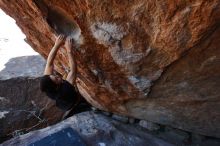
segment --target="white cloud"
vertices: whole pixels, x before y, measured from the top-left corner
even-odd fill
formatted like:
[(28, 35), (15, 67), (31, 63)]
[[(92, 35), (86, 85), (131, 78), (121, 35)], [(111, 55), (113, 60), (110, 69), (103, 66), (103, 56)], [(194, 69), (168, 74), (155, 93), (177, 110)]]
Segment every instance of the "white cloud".
[(12, 58), (21, 56), (38, 55), (38, 53), (33, 50), (24, 40), (25, 39), (25, 35), (21, 32), (20, 28), (16, 25), (15, 20), (11, 18), (11, 17), (7, 15), (0, 9), (0, 50), (0, 71), (6, 66), (4, 66), (8, 61), (8, 60)]

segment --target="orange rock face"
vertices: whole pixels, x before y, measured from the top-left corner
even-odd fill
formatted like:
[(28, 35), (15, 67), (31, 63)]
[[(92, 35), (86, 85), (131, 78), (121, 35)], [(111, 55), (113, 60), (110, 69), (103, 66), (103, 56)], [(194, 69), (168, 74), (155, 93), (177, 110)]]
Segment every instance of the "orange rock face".
[[(17, 24), (27, 36), (27, 42), (38, 52), (46, 58), (55, 40), (55, 35), (62, 33), (66, 35), (71, 36), (75, 39), (77, 49), (78, 77), (78, 86), (82, 95), (92, 104), (101, 109), (137, 118), (143, 119), (209, 136), (220, 137), (220, 51), (219, 47), (220, 37), (220, 0), (197, 0), (193, 1), (167, 0), (160, 1), (150, 0), (77, 0), (73, 1), (67, 0), (22, 0), (16, 1), (0, 0), (0, 7), (7, 13), (16, 20)], [(58, 53), (56, 63), (56, 70), (64, 75), (68, 73), (68, 63), (66, 51), (63, 47)]]

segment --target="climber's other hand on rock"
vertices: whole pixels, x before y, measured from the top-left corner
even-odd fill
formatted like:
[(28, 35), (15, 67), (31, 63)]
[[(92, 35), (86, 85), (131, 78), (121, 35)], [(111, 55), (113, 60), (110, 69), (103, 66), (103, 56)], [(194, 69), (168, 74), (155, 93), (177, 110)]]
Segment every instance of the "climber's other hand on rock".
[(65, 36), (63, 35), (59, 35), (56, 39), (55, 46), (60, 47), (64, 42)]
[(68, 52), (71, 52), (72, 50), (73, 42), (74, 42), (73, 38), (69, 37), (68, 36), (65, 42), (65, 46)]

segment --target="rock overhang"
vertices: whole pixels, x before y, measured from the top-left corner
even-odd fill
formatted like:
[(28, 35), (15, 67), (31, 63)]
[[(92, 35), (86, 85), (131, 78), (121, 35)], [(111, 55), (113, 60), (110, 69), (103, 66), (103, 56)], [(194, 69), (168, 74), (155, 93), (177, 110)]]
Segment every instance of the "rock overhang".
[[(73, 36), (78, 44), (77, 58), (78, 70), (78, 86), (82, 95), (92, 104), (101, 109), (164, 124), (210, 136), (220, 137), (219, 121), (220, 109), (219, 89), (220, 85), (219, 76), (219, 57), (218, 40), (219, 32), (218, 25), (220, 21), (219, 14), (219, 2), (214, 0), (211, 3), (204, 0), (189, 2), (178, 2), (169, 0), (161, 2), (141, 0), (139, 1), (118, 1), (114, 0), (106, 1), (76, 1), (72, 2), (53, 0), (54, 1), (44, 0), (21, 1), (14, 3), (8, 1), (0, 0), (0, 6), (3, 10), (14, 18), (19, 26), (27, 36), (27, 40), (33, 48), (46, 58), (54, 41), (54, 35), (61, 33)], [(68, 73), (68, 63), (65, 48), (58, 53), (56, 60), (56, 67), (57, 71), (64, 75)], [(213, 126), (208, 123), (211, 118)]]

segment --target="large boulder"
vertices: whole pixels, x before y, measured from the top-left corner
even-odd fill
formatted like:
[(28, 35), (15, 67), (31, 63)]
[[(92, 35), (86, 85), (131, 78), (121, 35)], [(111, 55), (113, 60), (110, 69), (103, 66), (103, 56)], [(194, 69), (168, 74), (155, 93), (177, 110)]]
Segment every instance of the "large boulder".
[(135, 126), (122, 123), (105, 116), (91, 112), (85, 112), (76, 115), (65, 120), (55, 125), (20, 136), (10, 140), (3, 143), (2, 146), (22, 146), (27, 145), (34, 146), (63, 145), (91, 146), (136, 146), (134, 145), (143, 146), (174, 146), (171, 144), (148, 133), (143, 129), (139, 128)]
[[(8, 14), (15, 19), (18, 25), (27, 36), (27, 42), (38, 52), (44, 57), (47, 57), (54, 42), (56, 35), (61, 33), (75, 38), (77, 53), (76, 57), (78, 66), (78, 73), (77, 84), (81, 93), (90, 103), (99, 108), (104, 110), (163, 124), (208, 136), (220, 137), (220, 51), (219, 47), (220, 35), (219, 23), (220, 21), (220, 0), (208, 0), (183, 1), (169, 0), (158, 1), (152, 0), (135, 0), (131, 1), (121, 0), (76, 0), (72, 1), (50, 0), (22, 0), (16, 1), (0, 0), (0, 7)], [(58, 53), (56, 61), (56, 70), (65, 76), (69, 70), (66, 50), (63, 47)]]
[[(9, 59), (9, 61), (4, 65), (5, 67), (4, 69), (0, 70), (0, 80), (4, 80), (13, 78), (22, 77), (38, 77), (42, 76), (45, 66), (46, 61), (45, 61), (44, 57), (43, 59), (40, 55), (34, 55), (32, 56), (24, 56), (16, 57)], [(4, 55), (2, 55), (1, 58), (4, 58)]]
[[(54, 102), (47, 98), (46, 95), (40, 92), (39, 86), (40, 76), (42, 76), (45, 65), (45, 61), (42, 57), (38, 55), (32, 56), (24, 56), (12, 58), (5, 64), (5, 68), (0, 71), (0, 143), (8, 139), (28, 132), (34, 130), (42, 128), (60, 121), (64, 113), (56, 107)], [(3, 54), (1, 57), (4, 58)]]
[(6, 80), (0, 80), (0, 143), (8, 139), (28, 132), (34, 130), (46, 127), (52, 124), (59, 122), (62, 118), (64, 112), (55, 107), (55, 103), (51, 100), (44, 94), (39, 91), (39, 78), (20, 77), (18, 78), (13, 78)]

